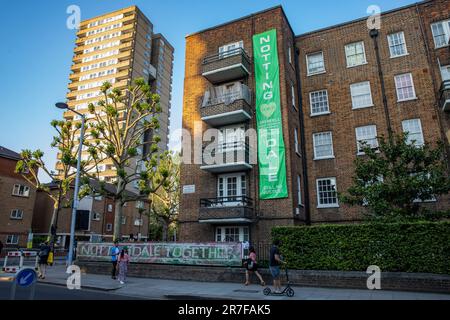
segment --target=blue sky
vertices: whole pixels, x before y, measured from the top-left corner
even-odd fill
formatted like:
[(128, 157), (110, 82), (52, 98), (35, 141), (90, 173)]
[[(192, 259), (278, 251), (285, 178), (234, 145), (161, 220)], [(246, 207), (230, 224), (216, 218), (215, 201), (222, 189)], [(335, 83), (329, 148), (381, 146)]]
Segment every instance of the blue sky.
[(365, 16), (368, 5), (376, 4), (384, 11), (416, 2), (409, 0), (348, 0), (344, 1), (326, 0), (317, 1), (285, 0), (147, 0), (130, 1), (126, 0), (57, 0), (30, 1), (1, 1), (0, 19), (1, 23), (0, 34), (3, 43), (0, 52), (0, 144), (18, 152), (24, 148), (44, 150), (46, 161), (52, 169), (56, 161), (56, 151), (49, 147), (54, 133), (49, 124), (52, 119), (62, 119), (62, 112), (54, 108), (54, 103), (64, 99), (66, 94), (76, 30), (66, 29), (67, 7), (73, 4), (78, 5), (81, 9), (82, 20), (135, 4), (141, 9), (154, 24), (156, 32), (162, 32), (175, 48), (175, 55), (172, 108), (171, 131), (181, 127), (184, 71), (185, 35), (277, 5), (282, 4), (295, 33), (298, 34)]

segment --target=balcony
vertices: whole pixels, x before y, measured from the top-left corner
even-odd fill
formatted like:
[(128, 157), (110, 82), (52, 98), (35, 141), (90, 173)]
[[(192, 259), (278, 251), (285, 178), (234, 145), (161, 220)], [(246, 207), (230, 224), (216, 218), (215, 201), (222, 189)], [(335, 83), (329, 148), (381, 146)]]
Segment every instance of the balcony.
[(450, 80), (444, 80), (442, 84), (440, 90), (440, 106), (444, 112), (449, 112), (450, 110)]
[(218, 93), (221, 87), (212, 88), (206, 92), (203, 101), (201, 108), (201, 116), (203, 121), (214, 127), (244, 122), (252, 118), (251, 101), (251, 93), (248, 87), (240, 83), (235, 83), (236, 88), (235, 91), (223, 94), (224, 93)]
[(202, 67), (202, 75), (214, 84), (221, 83), (247, 77), (250, 73), (250, 59), (246, 53), (242, 48), (238, 48), (225, 52), (224, 52), (207, 57), (203, 60)]
[(203, 170), (216, 174), (243, 171), (248, 171), (252, 169), (250, 158), (250, 148), (248, 144), (244, 142), (234, 142), (236, 143), (218, 144), (207, 145), (203, 150), (203, 164), (200, 168)]
[(245, 224), (252, 223), (254, 217), (253, 200), (245, 196), (237, 196), (235, 197), (203, 199), (200, 200), (199, 219), (199, 223), (222, 224), (226, 223), (241, 224)]

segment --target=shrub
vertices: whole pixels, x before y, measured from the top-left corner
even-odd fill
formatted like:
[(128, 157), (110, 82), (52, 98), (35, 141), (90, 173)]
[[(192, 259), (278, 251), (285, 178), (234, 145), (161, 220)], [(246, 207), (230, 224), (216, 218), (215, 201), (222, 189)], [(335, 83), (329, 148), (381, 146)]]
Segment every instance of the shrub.
[(303, 270), (361, 271), (366, 271), (370, 265), (377, 265), (385, 272), (401, 272), (450, 274), (450, 222), (415, 222), (413, 223), (377, 223), (353, 225), (324, 225), (309, 227), (277, 227), (272, 230), (272, 237), (281, 240), (281, 252), (288, 263), (289, 268)]

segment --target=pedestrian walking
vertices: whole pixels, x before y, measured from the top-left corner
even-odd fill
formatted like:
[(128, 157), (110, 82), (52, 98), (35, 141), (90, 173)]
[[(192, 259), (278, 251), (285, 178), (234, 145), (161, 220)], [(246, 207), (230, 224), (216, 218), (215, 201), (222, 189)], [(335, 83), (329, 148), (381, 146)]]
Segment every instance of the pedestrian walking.
[(117, 269), (118, 257), (120, 253), (118, 241), (115, 241), (114, 246), (111, 251), (112, 270), (112, 279), (117, 279), (116, 277)]
[(262, 286), (265, 286), (265, 283), (261, 275), (258, 271), (257, 257), (256, 252), (253, 246), (249, 246), (249, 258), (246, 262), (246, 280), (245, 284), (246, 286), (250, 285), (250, 274), (254, 273), (259, 279)]
[(127, 270), (128, 272), (128, 266), (130, 259), (129, 255), (128, 254), (128, 250), (126, 246), (121, 252), (118, 258), (119, 270), (119, 278), (120, 284), (124, 284), (126, 280)]
[(280, 265), (284, 263), (284, 262), (281, 257), (281, 255), (279, 249), (280, 241), (276, 239), (274, 241), (270, 251), (270, 263), (269, 267), (271, 274), (273, 278), (274, 293), (277, 294), (281, 293), (282, 289), (281, 288), (281, 283), (280, 276), (281, 272), (280, 269)]
[(41, 279), (45, 279), (47, 266), (48, 264), (48, 260), (51, 248), (50, 247), (48, 241), (47, 241), (40, 245), (39, 258), (39, 267), (38, 265), (39, 277)]

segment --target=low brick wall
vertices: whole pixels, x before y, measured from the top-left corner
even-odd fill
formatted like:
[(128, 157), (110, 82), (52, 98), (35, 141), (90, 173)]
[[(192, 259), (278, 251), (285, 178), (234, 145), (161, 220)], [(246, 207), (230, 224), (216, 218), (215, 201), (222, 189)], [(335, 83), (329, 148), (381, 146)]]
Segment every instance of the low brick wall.
[[(128, 276), (132, 277), (207, 282), (219, 282), (242, 283), (245, 281), (245, 270), (241, 268), (213, 267), (169, 265), (145, 264), (133, 264), (129, 266)], [(367, 289), (366, 283), (369, 275), (364, 272), (307, 271), (291, 270), (289, 273), (290, 280), (296, 286), (312, 287), (337, 288)], [(386, 290), (424, 292), (445, 293), (450, 294), (450, 275), (419, 274), (397, 273), (382, 273), (381, 280), (381, 289)], [(88, 273), (109, 275), (111, 271), (111, 264), (103, 262), (90, 262), (78, 261), (77, 263), (83, 271)], [(267, 284), (271, 283), (271, 277), (268, 269), (259, 269)], [(257, 284), (257, 279), (254, 275), (253, 282)]]

